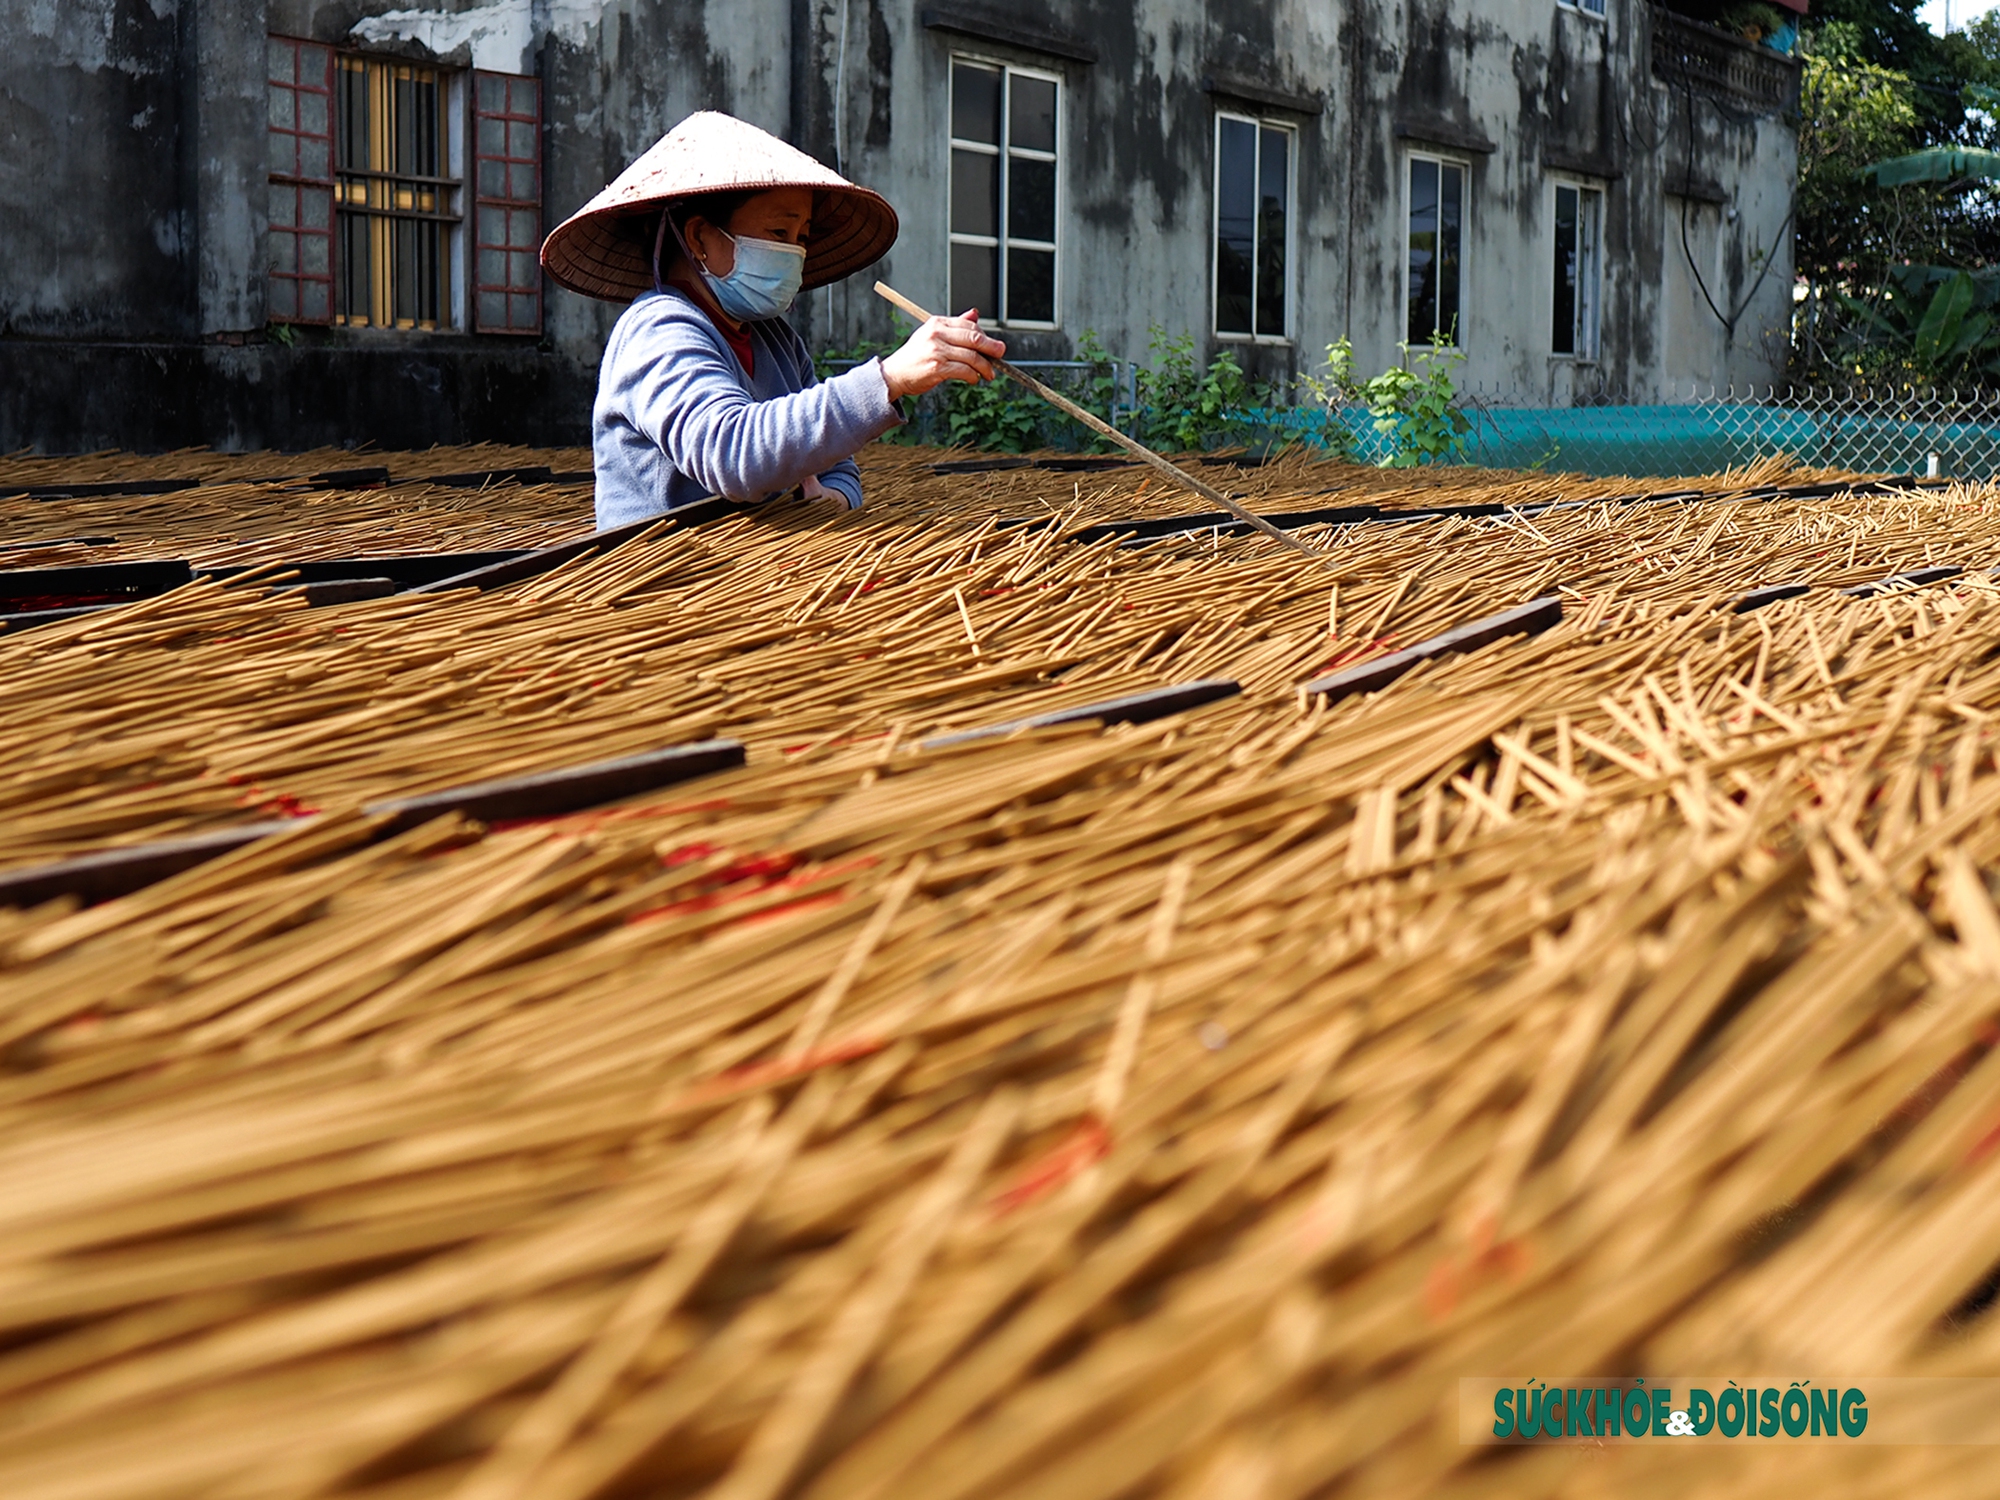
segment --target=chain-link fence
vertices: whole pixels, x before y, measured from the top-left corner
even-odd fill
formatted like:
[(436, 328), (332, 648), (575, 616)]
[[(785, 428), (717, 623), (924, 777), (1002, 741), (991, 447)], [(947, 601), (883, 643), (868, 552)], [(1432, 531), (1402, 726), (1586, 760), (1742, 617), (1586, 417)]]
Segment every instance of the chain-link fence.
[[(1782, 454), (1803, 465), (1870, 474), (1909, 474), (1984, 479), (2000, 474), (2000, 392), (1967, 392), (1915, 387), (1758, 387), (1743, 391), (1710, 387), (1671, 392), (1666, 402), (1631, 406), (1595, 400), (1565, 407), (1538, 406), (1512, 393), (1468, 388), (1455, 401), (1467, 424), (1454, 451), (1440, 461), (1495, 468), (1664, 477), (1716, 472)], [(1410, 445), (1407, 431), (1359, 406), (1336, 409), (1297, 406), (1229, 413), (1228, 431), (1212, 441), (1262, 450), (1297, 442), (1347, 452), (1364, 463), (1395, 460)], [(1138, 365), (1126, 360), (1017, 362), (1126, 431), (1136, 431), (1142, 397)], [(1089, 435), (1061, 415), (1031, 402), (1001, 418), (1021, 427), (1006, 447), (1089, 447)], [(997, 446), (981, 432), (954, 431), (943, 390), (920, 402), (910, 436), (925, 442)], [(829, 360), (827, 369), (845, 368), (852, 360)]]
[[(1455, 461), (1478, 466), (1616, 475), (1669, 476), (1714, 472), (1782, 453), (1805, 465), (1874, 474), (1925, 474), (1984, 479), (2000, 473), (2000, 394), (1919, 389), (1762, 388), (1745, 391), (1709, 389), (1670, 404), (1537, 407), (1499, 393), (1462, 392), (1458, 404), (1469, 422)], [(1382, 462), (1399, 452), (1399, 431), (1383, 431), (1367, 411), (1355, 407), (1332, 415), (1364, 462)], [(1325, 415), (1300, 411), (1274, 415), (1275, 431), (1326, 440)]]

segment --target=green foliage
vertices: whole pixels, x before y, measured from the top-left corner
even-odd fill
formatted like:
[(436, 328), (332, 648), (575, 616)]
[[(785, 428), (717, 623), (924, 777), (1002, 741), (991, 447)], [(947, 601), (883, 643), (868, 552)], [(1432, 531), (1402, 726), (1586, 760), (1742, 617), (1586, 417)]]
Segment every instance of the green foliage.
[(2000, 273), (1931, 266), (1897, 266), (1874, 296), (1842, 298), (1851, 322), (1841, 353), (1848, 373), (1866, 378), (1944, 383), (1975, 381), (2000, 373)]
[(1962, 179), (2000, 180), (2000, 152), (1971, 147), (1933, 147), (1875, 163), (1863, 169), (1861, 176), (1886, 188), (1913, 183), (1951, 182)]
[(1256, 397), (1232, 349), (1224, 346), (1204, 368), (1197, 359), (1193, 334), (1169, 336), (1162, 327), (1152, 326), (1148, 352), (1154, 362), (1139, 374), (1139, 436), (1148, 446), (1173, 451), (1196, 451), (1246, 436), (1251, 425), (1246, 410)]
[(296, 347), (299, 341), (298, 329), (293, 325), (285, 323), (272, 323), (266, 326), (269, 340), (287, 348)]
[(1038, 397), (1004, 377), (976, 385), (953, 383), (944, 396), (943, 422), (946, 441), (952, 446), (976, 447), (983, 450), (1018, 453), (1044, 445), (1040, 432), (1050, 416), (1071, 425)]
[(1337, 416), (1341, 408), (1358, 404), (1367, 407), (1375, 431), (1385, 440), (1385, 453), (1377, 461), (1379, 467), (1402, 468), (1455, 459), (1462, 456), (1472, 423), (1457, 404), (1457, 387), (1452, 373), (1467, 357), (1435, 334), (1429, 347), (1415, 355), (1424, 367), (1417, 371), (1409, 367), (1410, 350), (1405, 346), (1405, 362), (1361, 382), (1354, 377), (1352, 345), (1346, 337), (1328, 346), (1322, 372), (1308, 373), (1298, 386), (1326, 412), (1328, 435), (1352, 456), (1354, 443)]

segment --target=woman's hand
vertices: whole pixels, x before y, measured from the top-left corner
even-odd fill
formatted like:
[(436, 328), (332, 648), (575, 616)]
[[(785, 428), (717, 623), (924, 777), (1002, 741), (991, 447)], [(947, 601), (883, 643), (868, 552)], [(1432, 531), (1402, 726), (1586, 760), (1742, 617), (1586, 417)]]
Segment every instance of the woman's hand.
[(961, 317), (932, 317), (919, 326), (902, 347), (880, 361), (891, 401), (924, 393), (949, 379), (974, 384), (993, 379), (995, 372), (989, 360), (1004, 356), (1005, 344), (981, 332), (976, 309)]

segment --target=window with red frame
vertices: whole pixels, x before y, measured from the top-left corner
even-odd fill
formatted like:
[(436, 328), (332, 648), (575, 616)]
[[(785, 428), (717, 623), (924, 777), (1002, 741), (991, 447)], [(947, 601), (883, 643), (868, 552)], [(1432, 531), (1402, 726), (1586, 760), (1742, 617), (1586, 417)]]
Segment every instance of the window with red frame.
[(479, 71), (473, 75), (475, 193), (474, 308), (477, 329), (482, 332), (538, 335), (541, 325), (541, 274), (538, 259), (541, 238), (540, 119), (538, 79)]
[(462, 73), (338, 50), (300, 38), (271, 36), (267, 45), (270, 149), (268, 304), (270, 321), (416, 330), (471, 329), (481, 333), (536, 336), (541, 332), (539, 80), (489, 72)]

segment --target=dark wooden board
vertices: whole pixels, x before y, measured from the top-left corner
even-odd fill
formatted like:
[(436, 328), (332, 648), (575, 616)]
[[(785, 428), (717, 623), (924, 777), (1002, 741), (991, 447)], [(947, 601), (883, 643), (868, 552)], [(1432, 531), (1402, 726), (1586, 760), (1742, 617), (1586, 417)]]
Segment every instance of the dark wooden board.
[(156, 596), (193, 581), (194, 571), (185, 559), (88, 564), (67, 567), (0, 569), (0, 609), (6, 601), (37, 601), (29, 607), (42, 609), (101, 602), (114, 598), (129, 600)]
[(135, 845), (0, 873), (0, 906), (31, 907), (64, 895), (76, 895), (88, 904), (123, 896), (273, 834), (300, 827), (298, 819), (247, 824), (186, 838)]
[(1240, 694), (1240, 684), (1231, 679), (1209, 679), (1174, 685), (1137, 694), (937, 736), (921, 742), (924, 749), (933, 749), (988, 738), (1002, 736), (1021, 730), (1095, 720), (1104, 724), (1143, 723)]
[(1307, 683), (1302, 691), (1334, 701), (1387, 686), (1423, 662), (1450, 654), (1470, 651), (1508, 636), (1538, 633), (1560, 622), (1563, 617), (1560, 596), (1548, 596), (1463, 625), (1410, 647)]
[(376, 803), (365, 809), (370, 815), (389, 817), (392, 830), (410, 827), (454, 811), (487, 823), (560, 816), (745, 764), (745, 747), (737, 740), (717, 740), (663, 749), (577, 767), (460, 786), (412, 798)]
[(1845, 596), (1864, 598), (1944, 581), (1962, 575), (1965, 570), (1958, 566), (1933, 566), (1891, 576), (1877, 581), (1849, 586), (1839, 590)]

